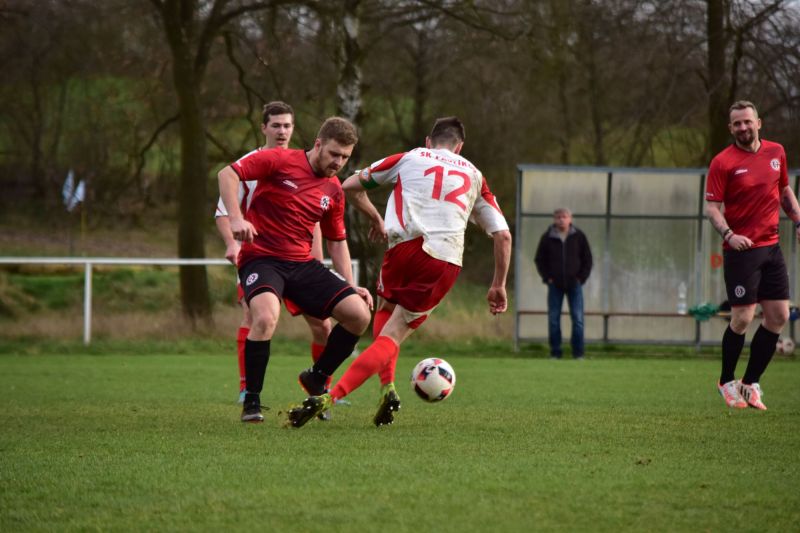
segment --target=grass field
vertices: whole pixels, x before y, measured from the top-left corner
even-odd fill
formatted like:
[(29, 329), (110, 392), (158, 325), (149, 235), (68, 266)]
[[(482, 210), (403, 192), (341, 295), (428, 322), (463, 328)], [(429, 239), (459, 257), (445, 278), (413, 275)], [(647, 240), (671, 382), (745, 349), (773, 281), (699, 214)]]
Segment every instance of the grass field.
[(800, 518), (800, 366), (795, 361), (775, 360), (763, 382), (769, 412), (727, 411), (713, 386), (719, 365), (711, 359), (670, 359), (594, 358), (581, 362), (540, 359), (450, 357), (459, 379), (453, 396), (441, 404), (428, 405), (413, 397), (405, 378), (416, 361), (429, 353), (407, 350), (398, 363), (398, 378), (403, 405), (395, 425), (378, 429), (371, 425), (378, 383), (371, 381), (351, 396), (353, 405), (336, 407), (331, 423), (313, 422), (301, 429), (286, 429), (280, 424), (287, 405), (302, 399), (295, 375), (308, 363), (295, 345), (276, 343), (266, 385), (266, 403), (272, 407), (261, 426), (239, 423), (233, 355), (79, 354), (0, 355), (0, 531), (63, 530), (161, 530), (356, 531), (721, 531), (797, 531)]

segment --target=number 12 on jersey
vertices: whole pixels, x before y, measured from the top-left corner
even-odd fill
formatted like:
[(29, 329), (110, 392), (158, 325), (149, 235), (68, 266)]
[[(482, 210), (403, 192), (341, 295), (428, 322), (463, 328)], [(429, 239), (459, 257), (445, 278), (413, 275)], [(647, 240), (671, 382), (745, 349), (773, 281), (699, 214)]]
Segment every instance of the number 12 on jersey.
[(442, 199), (442, 193), (445, 170), (443, 166), (439, 165), (428, 168), (424, 173), (424, 177), (434, 173), (434, 183), (432, 193), (432, 198), (438, 200), (450, 202), (459, 206), (462, 210), (466, 211), (466, 206), (458, 197), (463, 195), (469, 191), (471, 185), (469, 176), (465, 173), (451, 169), (447, 170), (447, 176), (454, 176), (462, 178), (462, 185), (450, 191)]

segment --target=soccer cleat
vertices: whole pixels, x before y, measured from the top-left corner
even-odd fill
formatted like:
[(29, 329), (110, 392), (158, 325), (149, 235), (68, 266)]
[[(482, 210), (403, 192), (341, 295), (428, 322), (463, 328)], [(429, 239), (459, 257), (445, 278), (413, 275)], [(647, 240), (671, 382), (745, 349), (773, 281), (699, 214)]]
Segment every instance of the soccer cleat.
[(758, 382), (749, 385), (739, 382), (739, 392), (741, 397), (750, 407), (762, 410), (767, 410), (767, 408), (761, 400), (763, 393)]
[(247, 394), (243, 402), (243, 408), (241, 416), (241, 422), (258, 423), (263, 422), (264, 418), (261, 412), (261, 408), (259, 396), (256, 394)]
[(330, 394), (326, 393), (319, 396), (311, 396), (305, 399), (301, 406), (291, 408), (288, 412), (288, 420), (290, 425), (297, 428), (301, 427), (314, 417), (319, 415), (330, 408), (333, 404)]
[(733, 408), (747, 408), (747, 403), (740, 394), (739, 389), (739, 380), (733, 380), (723, 384), (718, 384), (718, 391), (725, 401), (727, 406)]
[(329, 377), (319, 372), (315, 372), (312, 367), (301, 372), (298, 377), (298, 380), (302, 388), (311, 396), (320, 396), (326, 392), (326, 384)]
[(400, 409), (401, 403), (395, 388), (394, 383), (388, 383), (381, 388), (381, 396), (379, 402), (378, 409), (373, 419), (375, 426), (379, 427), (383, 425), (388, 425), (393, 423), (394, 419), (394, 413)]
[[(319, 372), (315, 372), (312, 367), (301, 372), (298, 377), (298, 381), (302, 387), (309, 396), (320, 396), (328, 392), (328, 388), (332, 377)], [(330, 410), (325, 410), (317, 415), (320, 420), (328, 422), (331, 418)]]

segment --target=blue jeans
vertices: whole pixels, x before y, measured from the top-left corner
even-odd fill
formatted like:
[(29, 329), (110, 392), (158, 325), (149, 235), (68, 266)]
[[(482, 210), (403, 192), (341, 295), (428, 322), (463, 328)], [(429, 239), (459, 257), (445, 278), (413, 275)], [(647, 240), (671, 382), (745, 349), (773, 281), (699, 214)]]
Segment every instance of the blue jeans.
[(562, 340), (561, 329), (561, 312), (565, 294), (568, 302), (572, 326), (570, 344), (571, 344), (573, 357), (582, 357), (584, 353), (584, 316), (582, 286), (579, 284), (570, 289), (562, 290), (549, 283), (548, 288), (548, 335), (551, 356), (560, 358), (562, 354), (561, 345)]

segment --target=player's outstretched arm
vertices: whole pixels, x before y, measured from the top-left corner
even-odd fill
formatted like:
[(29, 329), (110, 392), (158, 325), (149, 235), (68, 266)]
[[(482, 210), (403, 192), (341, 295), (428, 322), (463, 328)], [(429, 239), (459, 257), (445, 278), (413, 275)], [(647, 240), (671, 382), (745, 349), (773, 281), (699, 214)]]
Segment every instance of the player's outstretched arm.
[(387, 240), (387, 235), (385, 230), (383, 218), (368, 197), (359, 172), (350, 176), (343, 182), (342, 187), (347, 196), (347, 201), (353, 205), (358, 210), (365, 214), (370, 221), (370, 225), (369, 236), (370, 240), (377, 242), (383, 242)]
[(493, 281), (487, 295), (490, 312), (494, 314), (505, 312), (508, 306), (506, 290), (507, 277), (510, 266), (510, 262), (512, 242), (510, 231), (506, 230), (503, 230), (492, 233), (494, 251), (495, 267)]
[(795, 226), (796, 236), (800, 243), (800, 205), (790, 185), (783, 188), (781, 195), (781, 205), (785, 213), (792, 221)]

